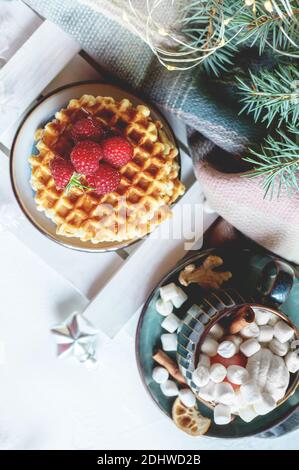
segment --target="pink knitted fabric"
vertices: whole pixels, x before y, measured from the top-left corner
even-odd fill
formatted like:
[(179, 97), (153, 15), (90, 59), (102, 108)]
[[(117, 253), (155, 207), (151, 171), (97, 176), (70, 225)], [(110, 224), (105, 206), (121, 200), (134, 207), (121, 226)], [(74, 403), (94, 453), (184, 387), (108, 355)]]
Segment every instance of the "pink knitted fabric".
[(206, 164), (199, 164), (196, 170), (196, 174), (202, 185), (209, 204), (216, 212), (250, 238), (271, 251), (291, 261), (299, 264), (299, 192), (290, 198), (284, 191), (278, 199), (263, 199), (264, 191), (261, 184), (262, 178), (251, 179), (238, 175), (221, 173)]

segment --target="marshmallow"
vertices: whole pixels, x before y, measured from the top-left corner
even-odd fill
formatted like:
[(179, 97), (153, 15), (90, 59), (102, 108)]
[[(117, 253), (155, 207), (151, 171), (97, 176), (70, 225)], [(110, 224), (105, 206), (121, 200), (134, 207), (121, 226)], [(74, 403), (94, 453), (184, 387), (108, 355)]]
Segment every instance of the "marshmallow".
[(188, 298), (187, 294), (179, 287), (177, 287), (177, 295), (175, 296), (171, 299), (173, 304), (176, 308), (180, 308), (183, 304)]
[(190, 389), (186, 388), (179, 390), (179, 397), (182, 403), (188, 408), (194, 407), (196, 404), (196, 398), (192, 391)]
[(237, 352), (237, 347), (234, 342), (230, 341), (223, 341), (223, 342), (219, 344), (217, 351), (218, 354), (222, 357), (226, 358), (230, 358), (236, 354)]
[(266, 384), (269, 373), (271, 370), (271, 362), (273, 357), (273, 353), (267, 348), (261, 348), (260, 350), (249, 358), (247, 362), (246, 368), (249, 373), (251, 380), (256, 382), (256, 383), (261, 390), (263, 390)]
[(208, 401), (210, 402), (214, 400), (215, 394), (215, 386), (214, 382), (210, 381), (209, 380), (208, 384), (203, 387), (200, 388), (198, 392), (198, 396), (204, 400)]
[(294, 333), (294, 331), (292, 327), (287, 324), (284, 320), (280, 320), (275, 324), (274, 329), (274, 336), (282, 343), (284, 343), (288, 341), (293, 337)]
[(170, 380), (167, 380), (167, 381), (161, 384), (160, 386), (162, 393), (166, 396), (170, 397), (177, 396), (179, 392), (177, 385), (174, 381)]
[(269, 325), (262, 325), (264, 326), (260, 326), (260, 333), (258, 339), (258, 341), (264, 343), (269, 342), (273, 339), (274, 331), (273, 327)]
[(277, 315), (273, 313), (270, 313), (270, 318), (268, 322), (269, 327), (270, 326), (273, 326), (274, 328), (274, 326), (280, 319), (281, 318)]
[(258, 325), (254, 322), (250, 323), (245, 327), (240, 330), (240, 335), (245, 338), (251, 338), (258, 337), (260, 332), (259, 329)]
[(263, 392), (267, 392), (273, 397), (276, 402), (283, 398), (289, 383), (290, 375), (284, 360), (279, 355), (272, 354), (270, 367), (268, 372), (267, 379)]
[(216, 340), (209, 336), (207, 336), (201, 347), (201, 351), (210, 357), (212, 357), (216, 355), (217, 353), (218, 343)]
[(168, 371), (165, 368), (161, 367), (155, 367), (152, 372), (152, 377), (155, 382), (160, 384), (164, 383), (168, 379), (169, 375)]
[(291, 351), (286, 355), (285, 360), (286, 365), (290, 373), (296, 373), (299, 369), (299, 350), (294, 350), (296, 351)]
[(289, 345), (288, 342), (283, 343), (278, 340), (279, 339), (274, 338), (270, 341), (269, 345), (269, 349), (275, 354), (279, 356), (284, 356), (288, 353), (289, 349)]
[(161, 324), (162, 327), (170, 333), (174, 333), (178, 328), (180, 324), (180, 320), (172, 313), (170, 313), (163, 321)]
[(160, 295), (163, 301), (168, 301), (172, 300), (172, 298), (178, 295), (177, 292), (177, 287), (175, 283), (170, 283), (170, 284), (160, 287)]
[(266, 325), (270, 319), (272, 314), (271, 312), (265, 309), (262, 309), (254, 308), (255, 317), (255, 321), (258, 326)]
[(177, 335), (175, 334), (162, 334), (161, 337), (162, 349), (165, 351), (176, 351), (177, 347)]
[(257, 417), (257, 414), (253, 406), (251, 405), (248, 406), (243, 408), (242, 407), (239, 411), (239, 415), (242, 420), (248, 423), (249, 422), (253, 420), (253, 419)]
[(235, 394), (232, 385), (226, 382), (220, 382), (222, 383), (217, 383), (215, 386), (215, 399), (216, 401), (224, 404), (229, 405), (233, 404), (234, 400), (234, 396)]
[(229, 335), (225, 337), (224, 340), (231, 341), (235, 344), (237, 348), (237, 352), (239, 351), (241, 343), (243, 342), (243, 338), (241, 336), (237, 335)]
[(209, 335), (213, 337), (213, 338), (217, 340), (221, 338), (223, 336), (224, 332), (223, 328), (218, 324), (220, 323), (216, 323), (209, 331)]
[(239, 410), (239, 409), (246, 408), (248, 405), (246, 401), (240, 392), (240, 390), (236, 390), (235, 393), (234, 397), (234, 401), (231, 406), (231, 409), (232, 413), (237, 414), (238, 414)]
[(259, 388), (255, 382), (251, 381), (248, 382), (240, 386), (240, 392), (242, 396), (248, 404), (252, 404), (255, 403), (260, 400), (260, 396), (261, 396)]
[(202, 365), (200, 365), (195, 370), (192, 375), (192, 379), (196, 386), (201, 387), (203, 387), (208, 384), (210, 377), (209, 371), (208, 368)]
[(215, 424), (220, 425), (225, 425), (231, 422), (231, 412), (230, 407), (224, 404), (219, 404), (215, 406), (214, 411), (214, 420)]
[(199, 357), (199, 360), (197, 366), (202, 365), (208, 368), (210, 368), (211, 362), (209, 357), (205, 354), (201, 353)]
[(257, 340), (253, 338), (252, 338), (243, 342), (240, 347), (241, 352), (247, 357), (249, 357), (253, 355), (258, 351), (259, 351), (261, 347)]
[(216, 363), (212, 365), (210, 369), (210, 377), (213, 382), (218, 383), (222, 382), (226, 376), (227, 372), (226, 367), (219, 363)]
[(258, 415), (264, 415), (268, 413), (273, 410), (276, 406), (276, 402), (275, 401), (270, 394), (264, 392), (261, 396), (260, 400), (253, 404), (254, 409)]
[(156, 309), (159, 314), (163, 316), (166, 316), (170, 314), (173, 310), (173, 303), (172, 305), (171, 301), (165, 301), (160, 298), (160, 299), (157, 300), (156, 305)]
[(247, 370), (243, 367), (236, 365), (229, 365), (227, 369), (227, 377), (230, 382), (234, 384), (240, 385), (246, 383), (249, 379), (249, 374)]

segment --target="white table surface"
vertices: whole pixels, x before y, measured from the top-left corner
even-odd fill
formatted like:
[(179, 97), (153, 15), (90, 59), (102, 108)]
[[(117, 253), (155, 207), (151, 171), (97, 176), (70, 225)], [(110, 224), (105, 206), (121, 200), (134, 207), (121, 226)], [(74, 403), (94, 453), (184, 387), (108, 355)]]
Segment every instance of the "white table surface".
[(144, 390), (135, 364), (134, 333), (137, 316), (112, 340), (106, 340), (101, 346), (99, 367), (95, 370), (89, 370), (72, 360), (58, 360), (55, 355), (55, 346), (47, 328), (72, 304), (77, 306), (83, 303), (82, 297), (61, 277), (44, 263), (9, 232), (1, 232), (0, 238), (1, 280), (1, 320), (0, 337), (2, 354), (0, 369), (1, 384), (0, 391), (0, 449), (172, 449), (287, 449), (298, 448), (298, 432), (277, 439), (267, 440), (252, 438), (236, 440), (222, 440), (207, 438), (194, 439), (180, 432), (169, 419), (163, 416)]
[[(1, 295), (0, 359), (0, 449), (200, 449), (289, 449), (298, 448), (298, 432), (277, 439), (267, 440), (252, 438), (237, 440), (219, 440), (207, 438), (194, 439), (177, 430), (171, 421), (165, 417), (151, 400), (143, 387), (136, 367), (134, 346), (135, 332), (139, 312), (126, 312), (133, 317), (113, 339), (101, 335), (99, 354), (99, 367), (95, 370), (88, 370), (74, 360), (63, 361), (56, 358), (55, 344), (49, 330), (50, 326), (66, 317), (74, 308), (83, 310), (94, 296), (105, 286), (104, 292), (107, 299), (107, 281), (118, 269), (123, 268), (124, 259), (116, 254), (95, 256), (68, 251), (47, 240), (35, 231), (27, 221), (19, 219), (20, 213), (13, 199), (9, 185), (7, 157), (16, 127), (14, 122), (0, 137), (0, 211), (10, 209), (20, 226), (0, 223)], [(0, 24), (8, 36), (4, 51), (0, 46), (0, 55), (9, 61), (27, 39), (36, 31), (31, 43), (38, 47), (40, 37), (46, 37), (57, 28), (48, 23), (41, 24), (41, 20), (21, 3), (13, 1), (5, 3), (1, 2)], [(72, 61), (55, 77), (57, 63), (48, 70), (49, 77), (35, 77), (36, 96), (42, 89), (44, 93), (62, 84), (80, 79), (96, 78), (99, 74), (78, 55), (71, 58), (79, 49), (77, 44), (66, 38), (62, 61)], [(183, 161), (184, 180), (192, 185), (191, 163), (185, 154)], [(181, 126), (169, 117), (177, 135), (181, 133)], [(214, 216), (205, 216), (204, 227), (210, 224)], [(23, 48), (20, 57), (24, 61)], [(134, 252), (128, 251), (129, 259)], [(14, 58), (11, 63), (19, 64)], [(48, 83), (46, 91), (43, 83)], [(11, 64), (6, 70), (11, 71)]]

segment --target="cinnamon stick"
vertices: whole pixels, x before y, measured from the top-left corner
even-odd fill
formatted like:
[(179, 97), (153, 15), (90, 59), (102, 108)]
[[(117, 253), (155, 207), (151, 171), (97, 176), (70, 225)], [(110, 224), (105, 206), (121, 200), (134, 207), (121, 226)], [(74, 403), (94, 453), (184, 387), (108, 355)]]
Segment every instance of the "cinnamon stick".
[(237, 310), (237, 312), (233, 315), (233, 319), (229, 327), (229, 332), (232, 334), (237, 334), (240, 330), (248, 325), (254, 321), (255, 317), (255, 315), (253, 310), (249, 305), (245, 305), (241, 307)]
[(166, 353), (161, 350), (158, 350), (153, 356), (154, 361), (155, 361), (160, 365), (166, 369), (172, 377), (180, 383), (182, 384), (186, 384), (185, 380), (180, 371), (178, 366)]

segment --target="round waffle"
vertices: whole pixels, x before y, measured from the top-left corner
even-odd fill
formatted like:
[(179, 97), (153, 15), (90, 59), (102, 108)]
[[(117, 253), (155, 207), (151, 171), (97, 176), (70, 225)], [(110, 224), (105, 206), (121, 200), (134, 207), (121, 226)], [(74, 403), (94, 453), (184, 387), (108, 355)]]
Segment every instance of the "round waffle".
[[(32, 155), (29, 160), (32, 168), (31, 184), (35, 192), (35, 199), (38, 210), (43, 211), (57, 226), (56, 234), (68, 237), (77, 237), (84, 241), (95, 243), (131, 240), (140, 238), (150, 232), (171, 214), (169, 206), (184, 192), (184, 187), (178, 178), (179, 166), (177, 160), (178, 152), (164, 131), (161, 122), (152, 120), (149, 109), (142, 105), (134, 107), (128, 99), (117, 101), (110, 97), (84, 95), (79, 99), (71, 100), (67, 107), (56, 113), (55, 118), (36, 134), (38, 155)], [(56, 188), (48, 165), (57, 153), (69, 153), (72, 143), (70, 139), (70, 131), (74, 122), (87, 115), (93, 115), (113, 131), (119, 132), (128, 139), (134, 149), (134, 158), (121, 169), (121, 181), (116, 191), (103, 195), (73, 187), (67, 192)]]

